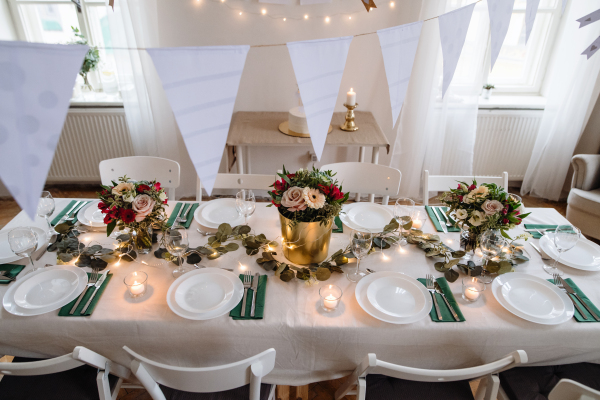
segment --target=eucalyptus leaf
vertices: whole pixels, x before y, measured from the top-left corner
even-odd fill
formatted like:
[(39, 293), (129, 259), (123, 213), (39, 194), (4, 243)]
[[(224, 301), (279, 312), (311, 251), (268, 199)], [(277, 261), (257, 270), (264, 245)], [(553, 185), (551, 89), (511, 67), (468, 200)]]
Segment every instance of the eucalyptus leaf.
[(317, 269), (316, 274), (316, 279), (320, 281), (324, 281), (328, 280), (331, 276), (331, 271), (327, 268), (325, 268), (321, 267)]
[(239, 244), (235, 243), (229, 243), (224, 247), (229, 251), (235, 251), (239, 249)]
[(103, 270), (109, 264), (105, 261), (100, 259), (92, 259), (91, 263), (91, 267), (94, 268), (98, 268), (99, 270)]
[(271, 271), (277, 268), (278, 263), (274, 260), (270, 260), (261, 264), (262, 268), (268, 271)]
[(434, 267), (437, 271), (442, 272), (444, 272), (450, 268), (451, 267), (446, 267), (446, 265), (442, 262), (436, 262), (434, 265)]
[(246, 251), (247, 255), (253, 256), (252, 255), (258, 254), (259, 250), (258, 248), (255, 249), (251, 248), (247, 248)]
[(67, 263), (68, 262), (72, 261), (74, 257), (73, 256), (72, 254), (66, 253), (61, 253), (57, 255), (57, 258), (63, 262)]
[(247, 234), (251, 232), (251, 228), (247, 225), (243, 225), (239, 227), (239, 233), (242, 234)]
[(66, 223), (60, 223), (62, 224), (57, 224), (54, 228), (56, 231), (57, 232), (61, 234), (65, 234), (69, 232), (73, 226)]
[(342, 255), (341, 255), (334, 260), (337, 266), (340, 266), (348, 263), (348, 258)]
[(191, 253), (186, 259), (186, 262), (189, 264), (195, 264), (200, 263), (202, 259), (201, 256), (195, 253)]
[[(302, 268), (296, 272), (296, 278), (303, 280), (309, 280), (310, 278), (310, 270), (307, 268)], [(281, 275), (283, 276), (285, 273), (285, 272)]]
[(100, 259), (110, 264), (111, 263), (117, 261), (117, 257), (113, 255), (109, 254), (105, 254), (101, 256), (100, 255)]
[(458, 279), (459, 275), (459, 273), (452, 269), (448, 269), (444, 274), (445, 277), (448, 282), (454, 282)]
[(220, 257), (221, 255), (217, 252), (214, 253), (209, 255), (206, 257), (210, 260), (214, 260)]
[(275, 272), (275, 276), (278, 276), (283, 272), (287, 265), (285, 263), (281, 263)]
[(466, 254), (466, 252), (464, 251), (454, 251), (452, 252), (451, 253), (452, 257), (457, 258), (461, 258), (465, 256)]
[(497, 273), (500, 269), (500, 264), (496, 262), (492, 261), (489, 261), (485, 266), (485, 270), (486, 270), (491, 273)]
[(199, 247), (195, 249), (197, 250), (197, 251), (205, 255), (209, 255), (213, 254), (213, 250), (207, 248), (202, 246)]
[(293, 271), (289, 269), (287, 270), (286, 270), (279, 275), (280, 279), (285, 282), (288, 282), (295, 278), (295, 275)]
[(218, 230), (221, 234), (221, 236), (227, 236), (231, 235), (233, 231), (231, 226), (227, 223), (222, 223), (224, 224), (219, 225)]
[(513, 270), (512, 264), (510, 262), (506, 261), (501, 261), (499, 264), (500, 267), (498, 271), (498, 274), (502, 274), (510, 272)]
[(91, 266), (91, 261), (92, 261), (91, 257), (84, 256), (80, 256), (75, 263), (76, 266), (81, 267), (87, 267)]
[(163, 254), (169, 252), (164, 248), (158, 248), (155, 252), (154, 250), (154, 254), (156, 258), (163, 258)]

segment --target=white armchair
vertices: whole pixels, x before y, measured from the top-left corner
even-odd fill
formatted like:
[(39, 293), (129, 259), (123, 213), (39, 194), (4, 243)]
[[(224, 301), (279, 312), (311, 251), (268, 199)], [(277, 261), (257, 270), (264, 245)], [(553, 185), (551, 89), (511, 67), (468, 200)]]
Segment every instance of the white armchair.
[(567, 209), (567, 219), (581, 230), (585, 235), (600, 239), (600, 155), (586, 154), (573, 156), (571, 163), (574, 170), (571, 186), (571, 190), (567, 200), (568, 204)]

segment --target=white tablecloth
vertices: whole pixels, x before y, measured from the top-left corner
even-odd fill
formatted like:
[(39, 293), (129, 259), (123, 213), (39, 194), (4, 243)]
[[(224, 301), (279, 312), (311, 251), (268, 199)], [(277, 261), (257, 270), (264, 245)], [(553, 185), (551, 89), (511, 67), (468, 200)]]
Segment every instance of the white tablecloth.
[[(122, 262), (120, 266), (110, 266), (114, 276), (91, 317), (57, 317), (57, 311), (35, 317), (19, 317), (0, 310), (0, 353), (27, 356), (56, 356), (68, 353), (77, 345), (85, 346), (118, 362), (129, 366), (129, 357), (121, 348), (126, 345), (141, 354), (157, 361), (182, 366), (209, 366), (236, 361), (273, 347), (277, 352), (276, 367), (266, 380), (271, 383), (297, 385), (341, 377), (347, 374), (370, 352), (387, 361), (422, 368), (448, 368), (467, 367), (494, 360), (516, 349), (526, 350), (531, 364), (546, 365), (587, 361), (600, 363), (600, 323), (578, 323), (574, 319), (557, 326), (538, 325), (519, 318), (505, 310), (495, 299), (490, 291), (484, 292), (483, 301), (468, 305), (462, 300), (460, 279), (450, 285), (466, 319), (464, 323), (433, 323), (429, 317), (410, 325), (395, 325), (382, 322), (365, 313), (355, 300), (354, 285), (341, 274), (334, 274), (328, 282), (341, 287), (344, 292), (340, 308), (335, 313), (324, 313), (319, 308), (319, 285), (307, 287), (302, 281), (282, 282), (269, 271), (264, 320), (235, 321), (226, 315), (209, 321), (191, 321), (175, 315), (166, 304), (166, 293), (173, 280), (172, 267), (165, 264), (155, 267)], [(408, 244), (401, 253), (397, 248), (384, 251), (390, 259), (384, 261), (380, 253), (372, 254), (363, 261), (362, 267), (379, 271), (396, 270), (417, 278), (429, 273), (440, 276), (420, 249)], [(249, 221), (254, 230), (274, 239), (280, 235), (277, 210), (258, 203), (256, 212)], [(248, 256), (242, 247), (214, 261), (202, 260), (204, 265), (235, 268), (236, 273), (243, 271), (240, 263), (255, 272), (266, 273), (255, 261), (258, 256)], [(580, 271), (565, 267), (566, 276), (572, 278), (595, 304), (600, 305), (600, 274)], [(143, 270), (149, 274), (149, 289), (142, 301), (135, 302), (128, 298), (123, 277), (133, 270)], [(527, 223), (562, 223), (566, 220), (553, 209), (533, 209)], [(543, 270), (541, 257), (527, 244), (526, 248), (531, 255), (531, 262), (518, 266), (516, 270), (549, 279)], [(346, 246), (348, 240), (347, 229), (346, 233), (332, 235), (330, 252)], [(207, 238), (196, 233), (197, 223), (193, 222), (189, 232), (191, 245), (197, 246), (206, 242)], [(2, 230), (33, 224), (21, 213)], [(87, 233), (80, 238), (110, 243), (103, 233)], [(458, 233), (442, 235), (451, 247), (458, 248)], [(38, 263), (55, 263), (55, 253), (46, 253)], [(57, 213), (70, 199), (57, 199)], [(423, 231), (435, 232), (429, 220)], [(153, 254), (139, 258), (155, 263)], [(44, 221), (39, 217), (34, 224), (44, 228)], [(6, 285), (0, 285), (0, 296), (6, 292)]]

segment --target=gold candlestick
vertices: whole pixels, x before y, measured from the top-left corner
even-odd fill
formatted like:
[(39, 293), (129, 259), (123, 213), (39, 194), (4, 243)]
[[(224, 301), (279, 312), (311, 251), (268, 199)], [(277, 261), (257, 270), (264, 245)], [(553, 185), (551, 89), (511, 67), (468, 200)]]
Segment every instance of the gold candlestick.
[(348, 110), (345, 117), (345, 123), (339, 127), (341, 128), (339, 129), (346, 131), (355, 131), (359, 129), (356, 125), (355, 122), (355, 118), (354, 111), (353, 111), (358, 105), (358, 103), (354, 103), (356, 104), (352, 106), (344, 103), (344, 105)]

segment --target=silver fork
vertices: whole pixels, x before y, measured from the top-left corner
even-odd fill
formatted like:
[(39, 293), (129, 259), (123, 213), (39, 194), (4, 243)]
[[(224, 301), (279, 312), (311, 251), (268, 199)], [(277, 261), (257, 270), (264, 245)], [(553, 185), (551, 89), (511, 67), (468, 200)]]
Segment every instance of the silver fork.
[(211, 233), (204, 231), (203, 231), (198, 228), (197, 227), (197, 231), (204, 236), (207, 236)]
[(441, 208), (442, 207), (437, 207), (440, 213), (446, 222), (445, 223), (447, 227), (453, 227), (454, 225), (450, 222), (449, 218), (444, 212)]
[(85, 288), (82, 292), (74, 305), (70, 311), (69, 314), (73, 315), (75, 311), (88, 289), (96, 283), (99, 277), (99, 268), (92, 268), (92, 272), (90, 276), (87, 284)]
[(76, 216), (76, 212), (77, 214), (81, 208), (82, 208), (89, 203), (86, 201), (82, 201), (76, 208), (69, 213), (63, 222), (67, 221), (71, 221), (75, 220)]
[(587, 316), (585, 314), (581, 308), (569, 294), (564, 287), (561, 280), (560, 275), (556, 274), (553, 274), (553, 283), (560, 289), (564, 292), (565, 292), (579, 312), (582, 317), (586, 320), (588, 320)]
[(8, 279), (6, 280), (14, 281), (16, 278), (5, 275), (11, 271), (0, 271), (0, 279)]
[(434, 304), (438, 318), (441, 321), (443, 318), (441, 314), (435, 293), (434, 280), (432, 275), (427, 273), (426, 278), (426, 287), (430, 293), (433, 299)]
[(244, 285), (244, 292), (242, 306), (241, 313), (241, 317), (244, 317), (245, 315), (246, 302), (248, 289), (251, 287), (252, 280), (252, 276), (250, 272), (251, 271), (245, 271), (244, 274), (243, 287)]

